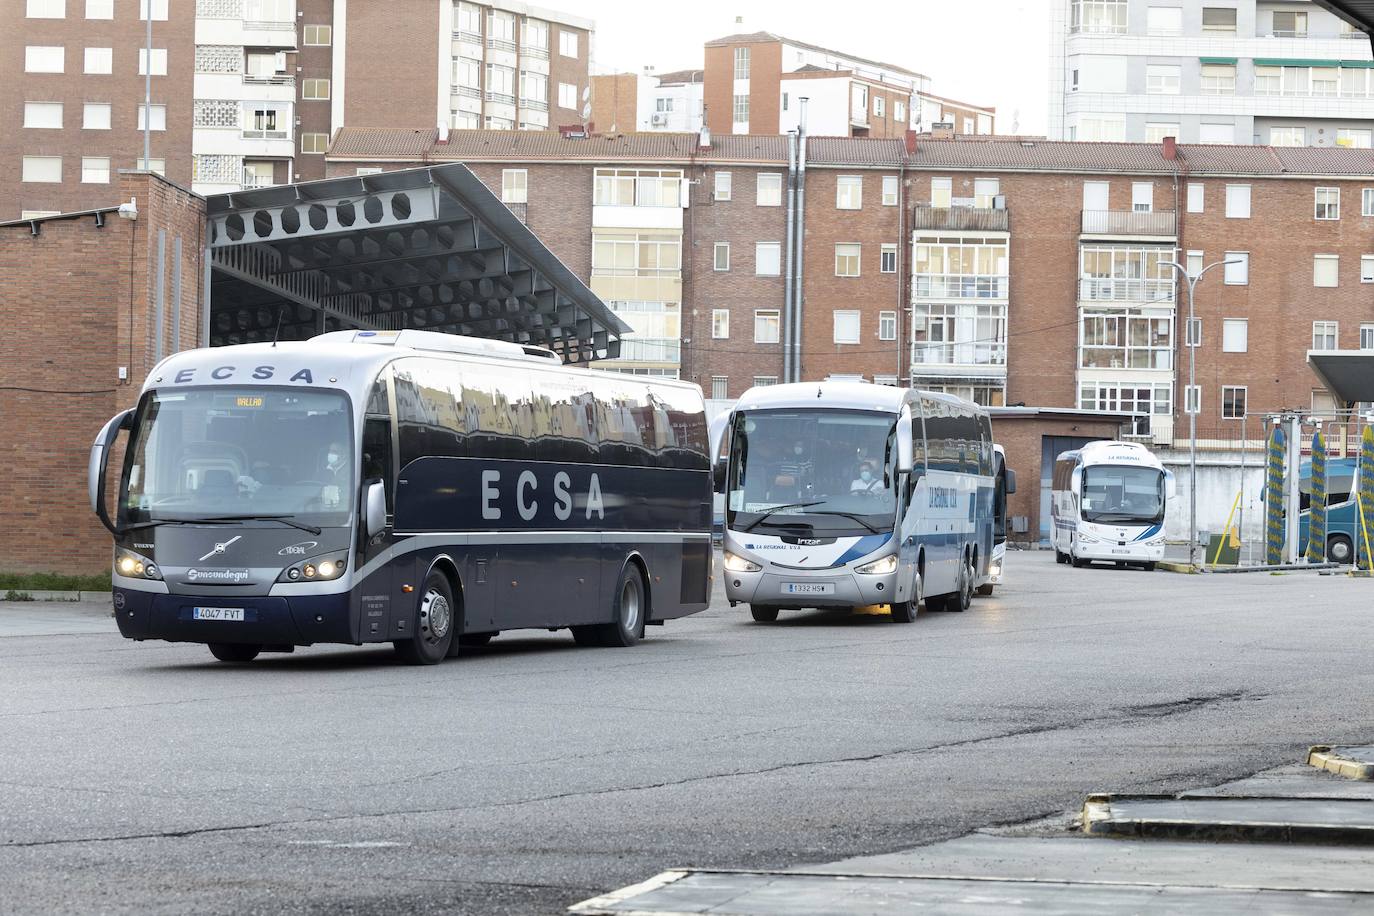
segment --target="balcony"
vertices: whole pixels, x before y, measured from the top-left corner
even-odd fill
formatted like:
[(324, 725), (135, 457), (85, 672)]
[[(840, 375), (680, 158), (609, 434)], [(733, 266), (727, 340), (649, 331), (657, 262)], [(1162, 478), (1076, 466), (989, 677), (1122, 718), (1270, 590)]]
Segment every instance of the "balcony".
[(527, 202), (506, 202), (505, 205), (521, 223), (527, 223), (527, 210), (528, 206)]
[(634, 361), (680, 363), (681, 341), (674, 338), (658, 338), (630, 336), (621, 339), (620, 359)]
[(1175, 300), (1175, 284), (1173, 279), (1098, 278), (1086, 277), (1080, 279), (1079, 299), (1083, 302), (1126, 302), (1172, 304)]
[(521, 48), (521, 55), (526, 58), (544, 60), (549, 60), (549, 52), (547, 48), (537, 47), (526, 44)]
[(1367, 36), (1362, 32), (1357, 31), (1335, 32), (1313, 32), (1305, 30), (1258, 30), (1255, 37), (1313, 40), (1340, 40), (1349, 39), (1364, 40)]
[(1009, 230), (1008, 210), (1002, 210), (968, 207), (939, 207), (919, 205), (913, 208), (913, 228), (931, 230), (968, 230), (1005, 232)]
[(485, 92), (485, 101), (511, 105), (515, 105), (516, 98), (513, 94), (491, 91)]
[(275, 184), (272, 175), (261, 175), (249, 170), (243, 170), (241, 180), (241, 185), (244, 190), (271, 187)]
[(1008, 299), (1009, 278), (1004, 275), (915, 274), (913, 278), (913, 294), (918, 298), (942, 299), (946, 298), (969, 299)]
[(1102, 210), (1083, 210), (1082, 215), (1081, 231), (1083, 235), (1130, 236), (1140, 236), (1176, 238), (1176, 213), (1172, 211), (1143, 212)]
[(962, 367), (958, 374), (973, 377), (1001, 376), (1005, 372), (1007, 349), (1005, 342), (928, 342), (915, 341), (912, 346), (912, 363), (928, 367), (943, 366), (951, 368)]
[(456, 40), (481, 46), (482, 42), (482, 38), (479, 33), (454, 29), (453, 36)]
[(294, 75), (276, 73), (270, 74), (258, 74), (244, 73), (242, 80), (245, 85), (260, 85), (293, 86), (297, 83)]
[(295, 24), (294, 20), (251, 20), (245, 19), (242, 26), (246, 30), (271, 31), (283, 31), (294, 32), (295, 28)]
[(548, 111), (548, 105), (547, 101), (522, 97), (520, 98), (520, 108), (533, 111)]
[(512, 40), (491, 37), (487, 40), (486, 45), (488, 49), (498, 50), (515, 53), (516, 49), (516, 43)]
[(463, 85), (458, 85), (455, 89), (457, 95), (461, 97), (476, 99), (482, 99), (482, 92), (480, 88)]

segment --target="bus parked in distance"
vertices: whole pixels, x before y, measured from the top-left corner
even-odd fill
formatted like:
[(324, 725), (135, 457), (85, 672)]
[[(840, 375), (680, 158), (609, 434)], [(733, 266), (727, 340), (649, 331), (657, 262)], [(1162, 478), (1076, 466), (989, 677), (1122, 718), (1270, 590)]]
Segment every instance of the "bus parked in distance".
[(730, 420), (728, 462), (718, 469), (726, 495), (724, 545), (725, 589), (731, 604), (748, 603), (755, 621), (773, 621), (783, 609), (890, 605), (894, 622), (911, 622), (923, 597), (929, 610), (964, 611), (978, 585), (986, 582), (994, 544), (993, 526), (995, 462), (989, 415), (974, 403), (942, 394), (852, 382), (820, 382), (750, 388), (738, 401)]
[(1009, 523), (1007, 497), (1016, 492), (1016, 473), (1006, 467), (1005, 449), (1000, 445), (994, 444), (995, 483), (993, 513), (993, 546), (985, 577), (976, 590), (978, 595), (991, 596), (996, 586), (1002, 582)]
[[(1363, 538), (1357, 502), (1358, 487), (1358, 460), (1351, 458), (1328, 458), (1326, 491), (1327, 505), (1327, 539), (1326, 560), (1342, 564), (1353, 564)], [(1310, 517), (1311, 489), (1311, 462), (1305, 458), (1300, 466), (1300, 496), (1299, 557), (1306, 554)], [(1374, 526), (1374, 507), (1365, 505), (1365, 523)]]
[(1051, 538), (1057, 561), (1080, 567), (1095, 561), (1110, 561), (1119, 565), (1138, 564), (1151, 571), (1163, 557), (1165, 548), (1164, 523), (1168, 498), (1174, 494), (1174, 477), (1148, 449), (1137, 443), (1117, 441), (1099, 441), (1059, 454), (1053, 469), (1051, 504), (1052, 523)]
[[(550, 350), (421, 331), (336, 331), (299, 343), (242, 345), (177, 353), (152, 369), (137, 405), (110, 420), (91, 449), (91, 506), (115, 537), (113, 597), (120, 633), (129, 638), (207, 643), (215, 657), (230, 662), (317, 643), (392, 643), (404, 661), (429, 665), (507, 629), (571, 627), (578, 644), (629, 646), (642, 637), (644, 626), (703, 610), (709, 601), (711, 478), (703, 400), (696, 385), (564, 367)], [(130, 435), (112, 519), (104, 495), (107, 457), (124, 429)]]

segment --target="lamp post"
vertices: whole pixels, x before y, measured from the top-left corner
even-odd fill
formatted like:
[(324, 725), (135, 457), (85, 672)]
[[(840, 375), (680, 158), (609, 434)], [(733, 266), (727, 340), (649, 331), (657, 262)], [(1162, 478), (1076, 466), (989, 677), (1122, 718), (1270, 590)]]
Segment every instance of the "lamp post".
[(1187, 400), (1189, 394), (1196, 389), (1195, 380), (1196, 351), (1200, 344), (1201, 333), (1197, 333), (1197, 339), (1192, 338), (1195, 318), (1194, 305), (1195, 287), (1205, 273), (1216, 267), (1245, 262), (1237, 259), (1214, 262), (1205, 266), (1194, 276), (1189, 273), (1187, 267), (1175, 261), (1165, 262), (1183, 276), (1187, 283), (1188, 295), (1188, 321), (1184, 339), (1189, 351), (1189, 372), (1188, 387), (1185, 393), (1185, 409), (1189, 415), (1190, 463), (1190, 527), (1189, 560), (1190, 566), (1196, 566), (1197, 531), (1196, 518), (1197, 451), (1196, 446), (1196, 425), (1197, 413), (1200, 408), (1200, 396), (1195, 409), (1190, 409)]

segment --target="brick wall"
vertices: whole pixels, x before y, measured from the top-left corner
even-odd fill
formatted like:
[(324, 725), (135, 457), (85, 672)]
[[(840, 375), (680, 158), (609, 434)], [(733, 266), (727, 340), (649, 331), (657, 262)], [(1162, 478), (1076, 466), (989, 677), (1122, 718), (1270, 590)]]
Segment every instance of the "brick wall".
[[(330, 0), (297, 0), (298, 18), (297, 30), (299, 50), (296, 55), (297, 106), (295, 115), (301, 120), (295, 131), (297, 156), (294, 160), (294, 180), (305, 181), (323, 178), (325, 174), (324, 155), (303, 152), (302, 135), (308, 133), (332, 134), (331, 102), (300, 99), (304, 81), (308, 79), (332, 79), (334, 1)], [(327, 46), (306, 46), (305, 41), (306, 26), (327, 25), (331, 27), (331, 44)], [(333, 91), (339, 91), (340, 87), (331, 87)]]
[[(449, 57), (450, 36), (440, 41), (438, 5), (408, 4), (410, 14), (398, 17), (394, 3), (352, 3), (347, 6), (344, 123), (354, 127), (432, 126), (436, 120), (438, 92), (438, 56)], [(302, 107), (331, 105), (329, 101), (301, 102)]]

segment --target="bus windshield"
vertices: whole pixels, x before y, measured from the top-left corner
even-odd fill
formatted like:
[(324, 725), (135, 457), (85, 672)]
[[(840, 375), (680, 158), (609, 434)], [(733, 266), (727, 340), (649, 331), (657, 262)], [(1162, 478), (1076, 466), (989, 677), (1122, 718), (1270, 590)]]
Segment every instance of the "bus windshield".
[(1152, 468), (1112, 465), (1088, 465), (1083, 472), (1081, 512), (1083, 519), (1088, 522), (1151, 524), (1163, 522), (1165, 502), (1164, 472)]
[(218, 387), (148, 393), (141, 407), (123, 472), (120, 507), (124, 524), (233, 516), (279, 516), (322, 527), (349, 524), (354, 493), (350, 408), (342, 393), (275, 389)]
[(738, 413), (734, 419), (727, 489), (727, 526), (733, 530), (756, 530), (805, 536), (836, 536), (892, 531), (896, 505), (894, 478), (896, 417), (890, 414), (844, 410), (802, 409)]

